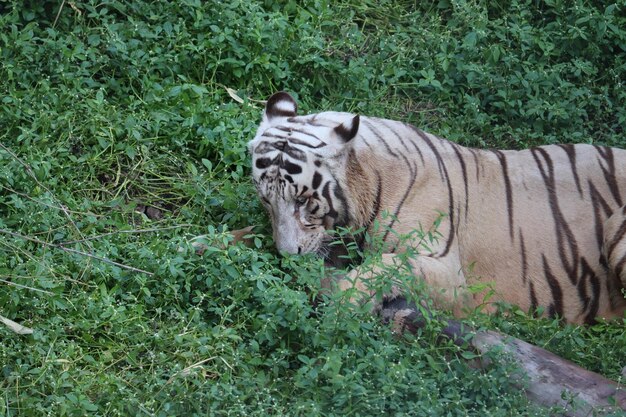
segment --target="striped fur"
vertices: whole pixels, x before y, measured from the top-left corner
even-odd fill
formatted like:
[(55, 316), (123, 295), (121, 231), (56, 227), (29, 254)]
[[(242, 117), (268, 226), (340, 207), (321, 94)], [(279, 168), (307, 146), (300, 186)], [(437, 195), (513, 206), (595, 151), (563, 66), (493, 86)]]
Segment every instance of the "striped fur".
[[(483, 302), (482, 294), (472, 294), (467, 287), (478, 282), (493, 283), (496, 298), (532, 311), (541, 306), (548, 315), (562, 317), (572, 323), (592, 323), (597, 318), (623, 317), (626, 306), (623, 289), (626, 285), (626, 150), (588, 145), (553, 145), (518, 151), (469, 149), (400, 122), (333, 112), (298, 116), (296, 102), (287, 93), (278, 93), (269, 100), (257, 134), (249, 145), (253, 160), (253, 180), (271, 219), (277, 249), (291, 253), (316, 253), (331, 258), (329, 230), (339, 226), (363, 227), (370, 232), (376, 219), (400, 234), (406, 234), (418, 228), (428, 229), (444, 213), (438, 231), (442, 237), (410, 262), (413, 272), (428, 283), (437, 302), (443, 307), (451, 307), (456, 315)], [(404, 249), (393, 244), (396, 234), (385, 232), (383, 237), (391, 249), (383, 257), (386, 264), (394, 264), (396, 255)], [(364, 290), (366, 275), (355, 269), (351, 274)], [(338, 286), (345, 289), (351, 281), (347, 280)], [(393, 216), (381, 216), (386, 211)]]

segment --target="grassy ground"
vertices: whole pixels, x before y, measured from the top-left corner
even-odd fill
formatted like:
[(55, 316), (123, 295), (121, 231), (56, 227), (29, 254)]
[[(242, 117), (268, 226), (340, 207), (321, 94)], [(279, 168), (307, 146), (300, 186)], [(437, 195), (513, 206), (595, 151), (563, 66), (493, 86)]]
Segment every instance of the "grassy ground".
[[(470, 368), (452, 347), (435, 344), (437, 323), (418, 337), (396, 338), (375, 319), (338, 303), (313, 310), (309, 301), (322, 272), (317, 260), (275, 259), (267, 221), (250, 185), (246, 142), (252, 137), (262, 109), (257, 101), (282, 88), (297, 95), (303, 112), (334, 109), (405, 120), (468, 146), (520, 148), (543, 143), (580, 142), (626, 146), (626, 3), (507, 0), (488, 7), (472, 1), (228, 1), (6, 1), (0, 5), (0, 315), (34, 329), (33, 335), (19, 335), (0, 325), (0, 415), (384, 415), (545, 415), (549, 412), (530, 406), (508, 380), (512, 368), (501, 365), (482, 373)], [(624, 322), (580, 328), (529, 318), (514, 309), (510, 317), (475, 318), (477, 325), (497, 328), (544, 347), (617, 381), (626, 362)], [(227, 244), (227, 230), (260, 224), (253, 249)], [(190, 237), (205, 233), (212, 249), (198, 257), (189, 244)], [(228, 93), (227, 87), (245, 100), (241, 104)]]

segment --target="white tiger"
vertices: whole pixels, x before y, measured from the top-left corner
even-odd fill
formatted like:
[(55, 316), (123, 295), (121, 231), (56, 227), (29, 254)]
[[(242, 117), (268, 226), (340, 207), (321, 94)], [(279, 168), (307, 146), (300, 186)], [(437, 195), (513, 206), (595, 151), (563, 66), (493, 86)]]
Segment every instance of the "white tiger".
[[(542, 307), (548, 315), (565, 318), (569, 323), (592, 323), (596, 318), (624, 317), (626, 302), (623, 292), (626, 285), (626, 150), (591, 145), (549, 145), (521, 151), (479, 150), (466, 148), (424, 132), (406, 123), (335, 112), (297, 116), (297, 104), (288, 93), (277, 93), (268, 100), (262, 122), (255, 137), (249, 144), (255, 186), (271, 218), (276, 248), (292, 254), (316, 253), (333, 260), (332, 238), (328, 231), (338, 227), (362, 228), (374, 234), (374, 220), (386, 222), (380, 232), (390, 251), (382, 256), (384, 264), (395, 265), (397, 255), (407, 248), (394, 244), (396, 235), (387, 231), (391, 229), (406, 235), (417, 228), (427, 228), (439, 219), (441, 237), (429, 251), (416, 247), (421, 254), (410, 261), (414, 275), (429, 284), (438, 305), (451, 308), (457, 316), (483, 302), (481, 294), (472, 294), (467, 286), (477, 282), (492, 283), (496, 294), (492, 300), (502, 300), (529, 311)], [(349, 275), (356, 279), (356, 287), (369, 292), (365, 280), (368, 275), (357, 269)], [(353, 278), (338, 283), (344, 289), (352, 286)], [(387, 219), (382, 216), (383, 211), (391, 214)]]

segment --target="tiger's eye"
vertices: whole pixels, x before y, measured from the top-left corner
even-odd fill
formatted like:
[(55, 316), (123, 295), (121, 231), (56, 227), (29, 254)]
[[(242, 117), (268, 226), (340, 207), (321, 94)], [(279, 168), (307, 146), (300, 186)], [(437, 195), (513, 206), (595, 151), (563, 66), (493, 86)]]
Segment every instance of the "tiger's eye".
[(301, 206), (307, 203), (308, 200), (309, 199), (303, 196), (298, 196), (295, 201), (298, 206)]

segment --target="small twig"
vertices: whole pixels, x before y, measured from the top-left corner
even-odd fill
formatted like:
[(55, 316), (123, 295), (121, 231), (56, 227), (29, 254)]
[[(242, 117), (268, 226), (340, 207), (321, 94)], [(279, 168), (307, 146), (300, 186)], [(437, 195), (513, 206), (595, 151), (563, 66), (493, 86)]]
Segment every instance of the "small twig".
[[(26, 171), (31, 177), (35, 182), (38, 185), (44, 190), (48, 192), (55, 200), (59, 201), (51, 191), (42, 183), (38, 180), (35, 174), (30, 166), (20, 158), (10, 149), (4, 145), (0, 141), (0, 148), (7, 152), (10, 156), (24, 167)], [(61, 209), (68, 219), (70, 223), (74, 228), (77, 232), (79, 236), (83, 237), (82, 233), (70, 215), (68, 210), (63, 204), (59, 204), (59, 208)]]
[[(217, 358), (216, 355), (197, 362), (192, 365), (188, 366), (182, 370), (173, 374), (166, 382), (157, 393), (156, 395), (159, 395), (161, 391), (175, 379), (176, 377), (183, 376), (183, 377), (189, 375), (190, 371), (196, 368), (200, 367), (204, 364)], [(222, 358), (220, 358), (228, 367), (232, 369), (228, 363)]]
[(31, 177), (41, 186), (45, 189), (47, 190), (47, 188), (40, 183), (33, 172), (31, 167), (19, 158), (12, 150), (8, 148), (0, 142), (0, 148), (1, 148), (6, 151), (9, 155), (23, 166)]
[(62, 242), (61, 245), (67, 245), (79, 243), (84, 242), (90, 240), (95, 240), (104, 237), (119, 234), (128, 234), (156, 232), (175, 229), (179, 228), (190, 227), (194, 226), (190, 224), (183, 224), (181, 225), (171, 226), (160, 228), (140, 229), (124, 230), (120, 230), (89, 237), (85, 237), (84, 239)]
[(0, 278), (0, 282), (4, 283), (8, 285), (14, 286), (16, 287), (44, 293), (48, 295), (55, 295), (52, 292), (39, 289), (19, 284), (9, 281)]
[(65, 247), (65, 246), (48, 242), (43, 241), (32, 237), (23, 235), (4, 229), (0, 229), (0, 233), (9, 235), (15, 237), (34, 242), (42, 245), (51, 247), (56, 248), (68, 252), (73, 253), (101, 261), (102, 262), (135, 272), (144, 273), (148, 275), (154, 275), (153, 273), (140, 269), (123, 264), (95, 255), (85, 252)]
[(55, 245), (43, 242), (47, 244), (67, 252), (73, 253), (99, 260), (105, 263), (111, 264), (119, 267), (125, 269), (150, 275), (154, 275), (153, 273), (140, 269), (123, 264), (95, 255), (85, 252), (69, 248), (59, 245)]
[(190, 372), (192, 370), (199, 367), (204, 364), (217, 358), (213, 356), (200, 361), (193, 364), (176, 373), (170, 377), (166, 383), (166, 385), (170, 383), (171, 383), (172, 380), (178, 376), (187, 376)]
[(61, 13), (63, 9), (65, 4), (65, 0), (63, 0), (60, 6), (52, 26), (54, 29), (56, 25)]
[(46, 203), (30, 196), (24, 193), (19, 192), (9, 187), (3, 186), (5, 185), (0, 185), (0, 188), (8, 191), (11, 193), (18, 195), (27, 199), (35, 203), (40, 204), (46, 207), (62, 211), (67, 214), (68, 212), (73, 214), (86, 215), (92, 215), (95, 217), (102, 217), (102, 215), (95, 214), (91, 213), (80, 212), (66, 209), (66, 208), (62, 206), (58, 206)]

